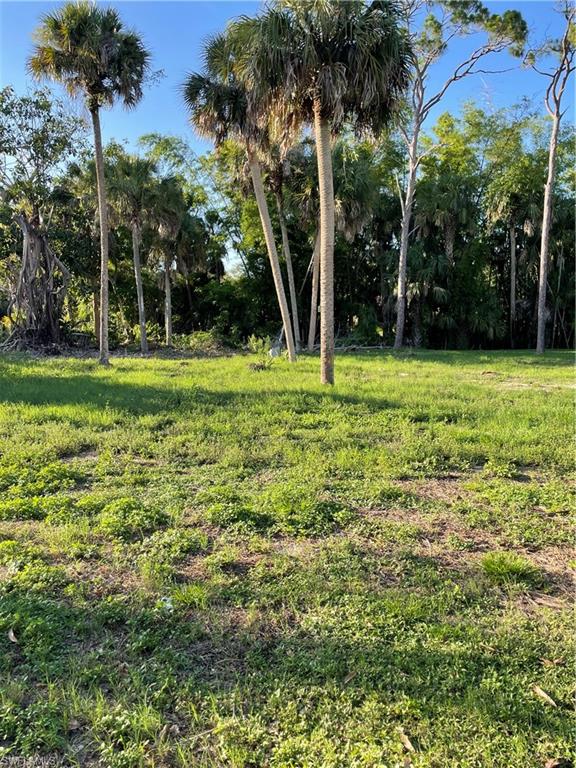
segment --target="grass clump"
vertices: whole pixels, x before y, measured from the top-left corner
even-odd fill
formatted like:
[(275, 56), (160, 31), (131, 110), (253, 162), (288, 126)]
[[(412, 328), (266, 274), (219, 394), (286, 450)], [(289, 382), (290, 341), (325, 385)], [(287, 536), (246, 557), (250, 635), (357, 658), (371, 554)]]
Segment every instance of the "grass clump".
[(68, 584), (69, 580), (64, 569), (58, 566), (54, 566), (35, 559), (26, 563), (15, 573), (8, 578), (4, 584), (6, 590), (19, 590), (23, 592), (31, 594), (38, 593), (57, 594), (61, 592), (62, 588)]
[(4, 566), (8, 566), (14, 569), (18, 569), (32, 561), (40, 558), (42, 551), (40, 548), (14, 540), (9, 539), (0, 542), (0, 565)]
[(143, 541), (141, 547), (141, 553), (138, 558), (138, 569), (147, 585), (153, 587), (159, 587), (172, 581), (175, 575), (175, 567), (184, 560), (187, 555), (200, 553), (208, 547), (208, 538), (205, 533), (195, 530), (171, 528), (171, 529), (157, 531)]
[(259, 501), (262, 510), (273, 522), (274, 529), (283, 534), (297, 536), (319, 536), (333, 531), (349, 522), (353, 517), (352, 511), (341, 503), (330, 499), (321, 498), (320, 494), (314, 490), (302, 485), (286, 483), (272, 486), (263, 493)]
[(45, 514), (41, 499), (37, 498), (18, 498), (16, 497), (0, 501), (0, 521), (31, 520), (40, 520), (44, 518)]
[(153, 508), (147, 508), (133, 498), (128, 497), (118, 499), (104, 506), (97, 519), (97, 531), (111, 537), (126, 540), (137, 537), (142, 538), (164, 526), (168, 523), (168, 515), (163, 511)]
[(198, 494), (195, 501), (204, 507), (203, 519), (212, 524), (222, 528), (234, 528), (238, 530), (257, 531), (264, 531), (270, 527), (271, 521), (268, 515), (254, 508), (250, 498), (227, 486), (215, 486)]
[(62, 462), (52, 461), (42, 466), (28, 466), (16, 463), (0, 467), (0, 491), (8, 496), (19, 496), (32, 497), (45, 495), (72, 488), (81, 477), (79, 471)]
[(481, 563), (483, 572), (493, 584), (504, 586), (514, 584), (521, 584), (530, 587), (536, 587), (541, 585), (543, 581), (541, 572), (527, 559), (513, 552), (501, 551), (484, 554)]

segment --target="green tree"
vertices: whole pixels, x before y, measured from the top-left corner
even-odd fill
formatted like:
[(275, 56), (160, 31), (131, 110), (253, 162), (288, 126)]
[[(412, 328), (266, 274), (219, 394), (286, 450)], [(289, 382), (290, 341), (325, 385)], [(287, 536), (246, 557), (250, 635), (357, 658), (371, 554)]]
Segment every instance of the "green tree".
[(262, 131), (248, 110), (248, 95), (244, 86), (236, 77), (233, 70), (234, 56), (230, 40), (221, 35), (213, 38), (205, 47), (205, 72), (188, 75), (184, 88), (184, 99), (191, 113), (194, 126), (199, 133), (214, 140), (217, 146), (230, 136), (243, 143), (246, 150), (255, 196), (258, 207), (274, 280), (290, 362), (296, 361), (296, 352), (290, 318), (271, 221), (263, 185), (261, 168), (257, 153), (257, 145), (263, 141)]
[(155, 191), (155, 206), (153, 216), (157, 231), (156, 251), (160, 255), (162, 260), (161, 267), (163, 275), (165, 302), (164, 312), (165, 320), (165, 342), (168, 347), (172, 346), (173, 329), (172, 314), (172, 275), (176, 260), (176, 241), (187, 212), (186, 201), (179, 180), (174, 177), (167, 177), (160, 180)]
[[(418, 169), (425, 154), (434, 151), (433, 147), (421, 148), (420, 139), (422, 128), (432, 109), (440, 103), (448, 89), (455, 83), (479, 71), (486, 56), (509, 49), (512, 54), (520, 55), (527, 31), (525, 22), (517, 11), (507, 10), (501, 15), (490, 13), (479, 0), (439, 0), (430, 11), (429, 0), (403, 0), (403, 13), (414, 51), (413, 75), (407, 107), (408, 119), (406, 124), (401, 126), (401, 133), (406, 147), (408, 158), (406, 186), (402, 194), (402, 223), (398, 271), (396, 336), (394, 346), (399, 349), (403, 344), (406, 309), (407, 263), (409, 241)], [(434, 66), (447, 50), (449, 41), (456, 37), (480, 33), (485, 34), (485, 39), (471, 52), (459, 61), (439, 87), (430, 89), (430, 79)]]
[(50, 242), (51, 221), (57, 189), (57, 176), (60, 166), (74, 157), (83, 147), (83, 126), (80, 120), (68, 114), (63, 104), (43, 89), (19, 98), (11, 88), (4, 88), (0, 93), (0, 196), (9, 216), (21, 230), (22, 254), (8, 274), (9, 300), (7, 314), (12, 316), (14, 328), (10, 343), (57, 343), (60, 339), (61, 316), (70, 276), (69, 268), (56, 252)]
[(303, 122), (313, 125), (317, 152), (320, 210), (320, 229), (321, 381), (331, 385), (334, 381), (334, 258), (335, 210), (331, 147), (331, 138), (347, 120), (360, 130), (378, 131), (388, 123), (407, 84), (410, 50), (394, 5), (377, 0), (367, 3), (357, 0), (335, 3), (325, 0), (282, 0), (255, 19), (244, 20), (237, 24), (234, 33), (240, 40), (242, 74), (249, 84), (254, 104), (260, 112), (273, 105), (280, 126), (287, 133), (293, 133), (293, 126)]
[(549, 70), (543, 70), (533, 64), (534, 68), (549, 80), (545, 95), (545, 107), (552, 120), (548, 158), (548, 170), (545, 188), (541, 233), (539, 287), (537, 309), (538, 322), (536, 352), (542, 354), (545, 348), (545, 336), (547, 315), (546, 302), (548, 283), (548, 266), (554, 190), (556, 175), (557, 152), (560, 133), (560, 125), (563, 114), (562, 101), (569, 79), (576, 66), (576, 7), (567, 0), (560, 8), (565, 20), (565, 30), (561, 39), (545, 46), (543, 53), (556, 55), (556, 64)]
[(94, 139), (100, 223), (101, 250), (100, 361), (104, 365), (109, 363), (108, 322), (109, 307), (108, 277), (109, 241), (107, 200), (99, 110), (104, 106), (111, 106), (117, 98), (127, 107), (132, 107), (142, 98), (142, 85), (149, 66), (149, 54), (138, 35), (125, 29), (117, 12), (111, 8), (103, 8), (86, 0), (65, 3), (60, 9), (44, 15), (36, 32), (35, 50), (29, 61), (29, 69), (37, 78), (48, 78), (64, 84), (70, 95), (83, 95), (92, 120)]
[(144, 218), (152, 214), (156, 201), (157, 186), (154, 181), (155, 166), (150, 160), (134, 156), (122, 156), (110, 167), (109, 182), (111, 196), (120, 216), (131, 229), (135, 281), (137, 294), (138, 314), (140, 330), (140, 344), (142, 353), (147, 355), (148, 347), (146, 332), (146, 323), (141, 258), (140, 253)]

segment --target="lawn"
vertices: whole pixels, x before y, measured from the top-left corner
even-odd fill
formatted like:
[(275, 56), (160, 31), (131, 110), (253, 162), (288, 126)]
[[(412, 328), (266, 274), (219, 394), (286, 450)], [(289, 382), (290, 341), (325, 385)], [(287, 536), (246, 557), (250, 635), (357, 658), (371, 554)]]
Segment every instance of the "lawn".
[(570, 610), (572, 440), (573, 370), (569, 354), (449, 353), (341, 355), (337, 360), (337, 385), (331, 390), (318, 385), (318, 359), (304, 358), (294, 367), (279, 359), (267, 370), (253, 370), (247, 356), (194, 359), (115, 359), (108, 370), (87, 359), (0, 358), (0, 756), (52, 756), (55, 764), (120, 768), (151, 766), (269, 768), (531, 768), (573, 765), (573, 620)]

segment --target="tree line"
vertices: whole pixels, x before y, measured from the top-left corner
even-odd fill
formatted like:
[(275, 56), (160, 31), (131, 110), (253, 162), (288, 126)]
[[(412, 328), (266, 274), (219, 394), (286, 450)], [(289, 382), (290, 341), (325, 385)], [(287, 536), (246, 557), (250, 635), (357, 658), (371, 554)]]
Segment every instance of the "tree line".
[[(93, 150), (87, 141), (85, 125), (44, 89), (22, 96), (7, 87), (0, 94), (1, 205), (0, 210), (0, 259), (5, 345), (60, 342), (65, 334), (92, 329), (103, 363), (108, 363), (110, 331), (114, 342), (138, 340), (143, 354), (158, 337), (160, 320), (168, 347), (191, 331), (211, 330), (233, 343), (276, 330), (280, 321), (290, 361), (319, 339), (322, 382), (333, 383), (335, 338), (366, 345), (455, 347), (510, 346), (570, 346), (573, 342), (573, 127), (561, 123), (566, 88), (574, 63), (574, 10), (568, 4), (559, 9), (567, 22), (563, 38), (529, 49), (525, 22), (516, 10), (493, 15), (480, 2), (406, 0), (402, 3), (314, 0), (295, 3), (282, 0), (252, 18), (240, 18), (205, 44), (203, 71), (188, 75), (181, 96), (196, 132), (213, 140), (215, 151), (196, 158), (185, 139), (150, 133), (141, 138), (137, 155), (114, 143), (101, 145), (100, 110), (118, 101), (131, 108), (141, 99), (149, 73), (149, 55), (137, 33), (125, 29), (116, 11), (85, 2), (70, 4), (42, 17), (29, 67), (34, 76), (63, 82), (70, 94), (83, 96), (92, 124)], [(537, 70), (548, 83), (545, 101), (548, 117), (527, 100), (507, 109), (487, 111), (469, 102), (458, 117), (444, 112), (431, 127), (428, 118), (453, 84), (479, 71), (493, 54), (505, 51)], [(440, 87), (430, 88), (429, 77), (456, 37), (481, 41), (468, 57), (456, 62)]]

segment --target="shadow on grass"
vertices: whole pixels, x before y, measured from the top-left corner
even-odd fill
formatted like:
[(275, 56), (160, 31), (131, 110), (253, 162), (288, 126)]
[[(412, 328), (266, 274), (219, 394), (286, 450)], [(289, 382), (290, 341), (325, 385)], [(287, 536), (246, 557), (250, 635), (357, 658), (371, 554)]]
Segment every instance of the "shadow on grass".
[[(348, 698), (355, 709), (375, 699), (392, 709), (409, 701), (409, 720), (413, 725), (474, 715), (483, 720), (488, 734), (494, 727), (508, 734), (530, 734), (531, 739), (571, 738), (564, 709), (548, 710), (535, 699), (519, 704), (511, 697), (506, 677), (515, 673), (514, 662), (479, 642), (464, 642), (451, 622), (459, 642), (436, 642), (446, 628), (446, 616), (399, 617), (395, 610), (388, 618), (382, 605), (381, 628), (362, 637), (362, 616), (358, 616), (358, 630), (350, 632), (339, 625), (308, 630), (294, 623), (290, 629), (247, 630), (233, 620), (239, 608), (222, 602), (207, 610), (170, 613), (132, 604), (128, 599), (74, 606), (65, 600), (14, 592), (5, 595), (0, 608), (0, 629), (4, 638), (12, 628), (19, 644), (3, 641), (0, 674), (25, 681), (28, 695), (14, 710), (30, 730), (38, 729), (38, 751), (68, 751), (73, 734), (67, 730), (66, 685), (87, 698), (104, 695), (112, 712), (116, 703), (124, 708), (152, 701), (163, 722), (183, 722), (178, 713), (183, 701), (202, 702), (226, 718), (231, 696), (244, 714), (263, 719), (274, 717), (268, 703), (279, 693), (307, 709), (305, 728), (310, 733), (320, 724), (318, 707), (338, 709), (338, 702)], [(62, 688), (61, 701), (53, 706), (54, 725), (49, 735), (43, 735), (34, 713), (47, 684), (53, 691)], [(23, 743), (16, 718), (4, 737), (7, 745)], [(230, 609), (230, 622), (225, 626), (215, 620), (217, 613)], [(390, 715), (389, 727), (405, 723), (406, 714)], [(91, 744), (93, 723), (84, 721), (81, 728)], [(484, 680), (503, 680), (501, 688), (482, 688)], [(180, 736), (195, 735), (185, 722)], [(124, 733), (127, 742), (132, 737), (129, 729)]]
[(346, 394), (329, 389), (314, 391), (302, 389), (282, 391), (224, 390), (212, 390), (193, 384), (188, 389), (181, 387), (165, 388), (147, 385), (138, 385), (92, 376), (88, 373), (70, 376), (38, 375), (25, 375), (16, 379), (7, 375), (0, 364), (0, 403), (55, 406), (64, 405), (80, 405), (116, 409), (135, 415), (156, 414), (169, 410), (190, 411), (215, 408), (249, 409), (253, 404), (282, 404), (285, 398), (299, 398), (298, 407), (301, 411), (303, 398), (311, 413), (327, 400), (346, 405), (361, 405), (373, 412), (400, 407), (396, 402), (383, 398)]
[[(406, 349), (397, 351), (387, 350), (384, 354), (400, 362), (407, 363), (429, 363), (460, 367), (484, 367), (489, 364), (506, 363), (509, 368), (516, 365), (522, 370), (531, 367), (560, 368), (571, 368), (574, 363), (574, 354), (569, 350), (549, 350), (543, 355), (538, 355), (532, 350), (441, 350), (418, 350)], [(382, 352), (360, 352), (349, 353), (355, 356), (369, 359), (377, 358)]]

